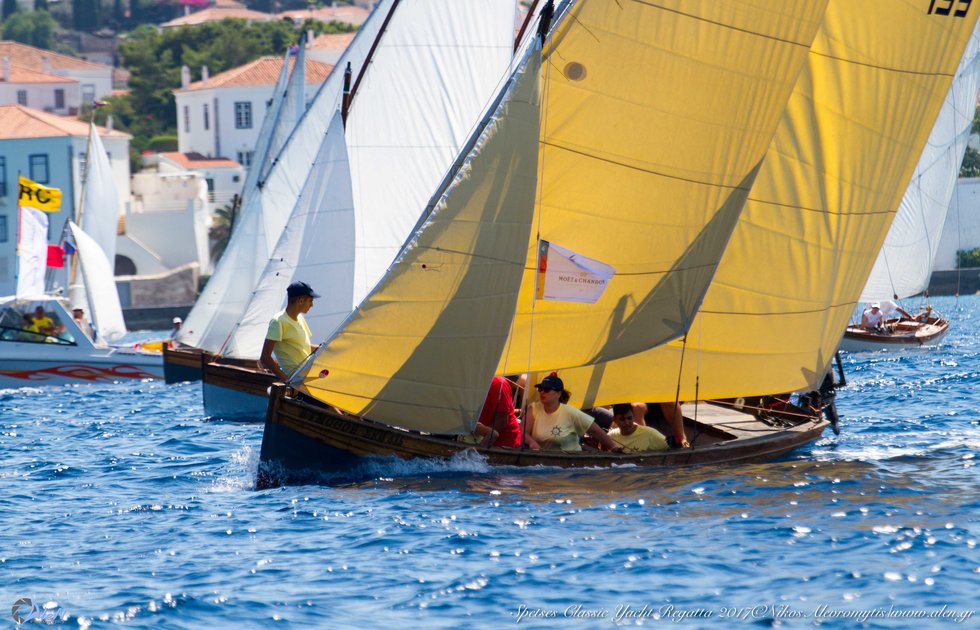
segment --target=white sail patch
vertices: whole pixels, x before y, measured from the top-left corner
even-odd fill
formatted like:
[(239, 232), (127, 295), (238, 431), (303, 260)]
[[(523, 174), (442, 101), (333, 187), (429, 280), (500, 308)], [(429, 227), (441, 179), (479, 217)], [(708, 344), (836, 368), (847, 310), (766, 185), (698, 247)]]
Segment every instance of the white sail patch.
[(545, 300), (564, 301), (592, 304), (598, 301), (615, 273), (615, 269), (609, 265), (544, 240), (539, 242), (537, 298)]

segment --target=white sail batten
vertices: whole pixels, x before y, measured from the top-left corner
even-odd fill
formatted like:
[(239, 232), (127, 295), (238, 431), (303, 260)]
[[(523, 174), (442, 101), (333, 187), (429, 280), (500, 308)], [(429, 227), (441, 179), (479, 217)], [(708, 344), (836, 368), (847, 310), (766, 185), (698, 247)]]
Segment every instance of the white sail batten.
[(270, 315), (283, 308), (286, 287), (295, 279), (309, 279), (323, 295), (305, 317), (315, 340), (325, 339), (351, 312), (353, 295), (354, 233), (354, 212), (347, 151), (340, 112), (336, 112), (292, 214), (256, 288), (244, 316), (223, 350), (226, 356), (255, 358), (260, 354)]
[(274, 158), (266, 179), (249, 195), (243, 196), (242, 210), (227, 249), (184, 323), (178, 338), (182, 344), (218, 352), (245, 311), (252, 293), (297, 199), (318, 151), (329, 121), (341, 100), (344, 69), (349, 61), (354, 68), (361, 67), (395, 0), (381, 0), (348, 47), (289, 136), (284, 146)]
[(538, 79), (541, 49), (535, 45), (513, 78), (504, 97), (439, 202), (401, 252), (397, 261), (345, 324), (294, 376), (296, 386), (320, 399), (389, 424), (418, 430), (463, 433), (473, 430), (507, 334), (517, 298), (533, 215), (539, 130)]
[(473, 3), (454, 0), (401, 1), (396, 7), (391, 22), (379, 41), (368, 73), (362, 79), (352, 103), (346, 129), (356, 214), (355, 304), (361, 300), (385, 272), (411, 232), (430, 197), (468, 137), (475, 122), (497, 90), (512, 57), (516, 4), (511, 0), (481, 0)]
[(980, 86), (980, 34), (975, 29), (922, 154), (862, 293), (860, 300), (868, 302), (908, 297), (921, 293), (927, 289), (946, 218), (970, 135)]
[(120, 302), (111, 267), (107, 258), (98, 243), (75, 223), (69, 220), (70, 230), (75, 243), (91, 317), (96, 335), (96, 339), (106, 342), (111, 342), (126, 334), (126, 330)]

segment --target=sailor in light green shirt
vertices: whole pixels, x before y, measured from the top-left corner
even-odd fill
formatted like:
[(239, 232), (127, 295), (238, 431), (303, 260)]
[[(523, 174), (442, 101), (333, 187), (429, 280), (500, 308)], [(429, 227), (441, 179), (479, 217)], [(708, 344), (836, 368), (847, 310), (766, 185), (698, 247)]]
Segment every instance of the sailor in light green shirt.
[(665, 436), (653, 428), (636, 424), (633, 417), (632, 406), (628, 403), (621, 403), (613, 406), (613, 420), (617, 427), (612, 429), (608, 434), (611, 439), (624, 449), (625, 453), (636, 453), (650, 451), (668, 450), (668, 446)]
[(311, 333), (304, 316), (311, 308), (315, 298), (319, 297), (306, 282), (294, 282), (287, 287), (287, 308), (280, 312), (270, 321), (259, 362), (261, 366), (272, 372), (282, 381), (304, 361), (315, 348), (311, 342)]

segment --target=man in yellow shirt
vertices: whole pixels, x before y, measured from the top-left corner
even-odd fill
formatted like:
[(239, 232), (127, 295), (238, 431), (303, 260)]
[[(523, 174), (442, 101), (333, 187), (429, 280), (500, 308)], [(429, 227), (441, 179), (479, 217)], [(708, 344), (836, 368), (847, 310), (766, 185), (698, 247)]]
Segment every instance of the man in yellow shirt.
[(285, 381), (290, 373), (300, 365), (316, 347), (311, 344), (311, 333), (304, 316), (311, 308), (315, 299), (320, 297), (307, 283), (297, 281), (287, 286), (287, 306), (270, 321), (259, 361), (261, 366), (272, 372), (281, 380)]
[(667, 450), (668, 446), (665, 436), (651, 427), (635, 424), (631, 403), (621, 403), (613, 406), (614, 425), (619, 425), (608, 432), (608, 436), (615, 442), (622, 446), (625, 453), (637, 453), (647, 451)]
[(33, 319), (33, 330), (46, 335), (54, 334), (55, 330), (55, 325), (53, 320), (49, 317), (47, 315), (43, 306), (40, 305), (35, 309), (35, 313)]

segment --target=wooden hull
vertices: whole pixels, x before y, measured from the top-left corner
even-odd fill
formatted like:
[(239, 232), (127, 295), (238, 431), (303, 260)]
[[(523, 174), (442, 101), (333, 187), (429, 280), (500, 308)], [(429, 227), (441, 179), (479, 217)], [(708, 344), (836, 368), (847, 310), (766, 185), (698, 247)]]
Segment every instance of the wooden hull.
[(210, 360), (210, 353), (198, 348), (188, 347), (169, 348), (164, 346), (163, 353), (164, 375), (166, 383), (192, 382), (201, 380), (201, 365), (203, 360)]
[(352, 468), (362, 458), (369, 456), (448, 459), (466, 451), (476, 452), (492, 465), (507, 466), (598, 467), (629, 464), (639, 466), (669, 467), (767, 460), (784, 454), (819, 439), (828, 423), (824, 418), (808, 417), (774, 427), (750, 415), (720, 409), (704, 403), (697, 405), (698, 422), (685, 417), (685, 427), (693, 448), (635, 454), (617, 454), (592, 451), (573, 453), (497, 448), (479, 448), (466, 443), (442, 437), (420, 434), (349, 416), (339, 415), (321, 407), (285, 395), (286, 388), (276, 384), (271, 395), (261, 453), (262, 467), (260, 485), (316, 479), (318, 474)]
[(949, 325), (948, 321), (942, 318), (934, 317), (923, 323), (906, 320), (888, 320), (887, 325), (887, 332), (882, 333), (866, 330), (858, 326), (848, 326), (840, 345), (840, 350), (851, 352), (863, 352), (914, 348), (937, 344), (948, 331)]
[(202, 364), (202, 374), (204, 407), (207, 414), (212, 417), (230, 420), (261, 422), (265, 417), (268, 404), (268, 392), (275, 379), (273, 374), (256, 369), (254, 360), (249, 367), (216, 361)]

